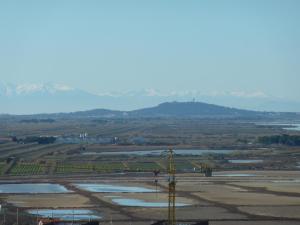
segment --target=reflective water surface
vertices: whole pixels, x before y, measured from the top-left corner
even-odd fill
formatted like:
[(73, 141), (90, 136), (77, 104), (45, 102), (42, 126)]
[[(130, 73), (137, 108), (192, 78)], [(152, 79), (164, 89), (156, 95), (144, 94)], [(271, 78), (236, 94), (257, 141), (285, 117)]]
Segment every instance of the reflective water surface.
[(213, 174), (214, 177), (250, 177), (257, 176), (256, 174), (252, 174), (236, 173), (230, 173), (226, 174)]
[(64, 193), (71, 192), (63, 186), (59, 184), (43, 183), (25, 183), (23, 184), (0, 184), (0, 193)]
[(38, 215), (45, 218), (56, 218), (69, 221), (76, 220), (86, 220), (101, 219), (102, 217), (96, 214), (94, 211), (85, 209), (38, 209), (36, 210), (28, 210), (27, 212), (33, 215)]
[(264, 125), (270, 126), (268, 125), (275, 126), (279, 126), (283, 127), (284, 130), (289, 130), (300, 131), (300, 124), (298, 123), (281, 123), (271, 122), (268, 122), (264, 123), (257, 123), (257, 125), (261, 125), (266, 126)]
[[(142, 200), (136, 199), (120, 198), (116, 198), (111, 200), (118, 205), (124, 206), (141, 207), (168, 207), (168, 202), (146, 202)], [(176, 203), (176, 207), (188, 206), (188, 204), (182, 203)]]
[(248, 159), (250, 160), (227, 160), (231, 163), (243, 164), (252, 163), (261, 163), (264, 161), (262, 160), (252, 160)]
[(76, 183), (75, 186), (81, 189), (92, 192), (96, 192), (109, 193), (109, 192), (114, 193), (120, 193), (124, 192), (125, 193), (137, 193), (150, 192), (154, 192), (157, 190), (142, 187), (126, 186), (115, 185), (103, 184), (85, 183)]
[[(127, 151), (107, 152), (87, 152), (81, 153), (84, 155), (136, 155), (140, 156), (151, 155), (155, 156), (163, 154), (167, 150), (147, 150), (143, 151)], [(174, 150), (174, 153), (178, 155), (194, 155), (213, 154), (229, 154), (237, 150), (218, 150), (198, 149), (176, 149), (178, 150)]]

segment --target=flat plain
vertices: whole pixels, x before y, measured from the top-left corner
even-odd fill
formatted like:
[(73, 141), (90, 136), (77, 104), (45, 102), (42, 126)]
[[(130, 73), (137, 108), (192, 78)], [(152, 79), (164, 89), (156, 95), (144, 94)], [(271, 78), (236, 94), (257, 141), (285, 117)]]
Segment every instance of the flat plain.
[[(262, 224), (272, 225), (287, 224), (291, 225), (300, 224), (300, 195), (299, 191), (300, 177), (300, 149), (296, 147), (277, 145), (263, 145), (257, 141), (260, 136), (282, 134), (299, 134), (299, 131), (289, 131), (277, 126), (259, 125), (254, 121), (183, 119), (107, 119), (99, 121), (70, 119), (51, 123), (24, 124), (17, 120), (6, 120), (0, 122), (0, 172), (1, 176), (0, 187), (0, 202), (7, 210), (6, 220), (14, 224), (17, 207), (21, 220), (29, 224), (36, 220), (35, 216), (29, 214), (27, 210), (50, 209), (89, 209), (101, 216), (101, 224), (131, 224), (142, 225), (150, 224), (154, 221), (167, 218), (168, 182), (167, 168), (168, 168), (167, 150), (172, 147), (175, 151), (176, 179), (176, 201), (185, 205), (176, 207), (177, 221), (209, 219), (211, 224), (219, 225)], [(20, 183), (49, 183), (60, 184), (72, 192), (55, 194), (45, 193), (1, 193), (1, 184), (17, 184)], [(123, 192), (93, 192), (78, 188), (75, 183), (110, 185), (151, 189), (152, 193)], [(12, 142), (11, 136), (21, 138), (35, 136), (55, 136), (61, 141), (50, 144)], [(203, 165), (213, 168), (213, 177), (205, 177), (202, 172)], [(112, 139), (119, 141), (112, 143), (99, 143), (99, 141)], [(83, 140), (78, 138), (81, 133), (88, 133), (88, 138)], [(232, 160), (242, 160), (241, 163), (232, 163)], [(153, 170), (160, 172), (155, 178)]]

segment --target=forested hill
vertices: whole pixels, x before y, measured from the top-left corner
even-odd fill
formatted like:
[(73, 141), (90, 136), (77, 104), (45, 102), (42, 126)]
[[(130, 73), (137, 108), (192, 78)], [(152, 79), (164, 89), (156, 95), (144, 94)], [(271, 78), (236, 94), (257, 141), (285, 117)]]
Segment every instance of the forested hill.
[(266, 113), (251, 111), (232, 108), (226, 107), (210, 104), (198, 102), (166, 102), (168, 103), (163, 103), (155, 107), (142, 109), (129, 112), (129, 116), (144, 117), (246, 117), (261, 116), (266, 114)]

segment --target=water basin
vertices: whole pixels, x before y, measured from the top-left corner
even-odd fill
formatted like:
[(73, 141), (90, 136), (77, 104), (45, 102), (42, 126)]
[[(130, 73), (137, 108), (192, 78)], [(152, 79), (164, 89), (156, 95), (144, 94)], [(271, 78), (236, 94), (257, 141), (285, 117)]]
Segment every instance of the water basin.
[(300, 179), (295, 179), (291, 180), (275, 180), (271, 182), (275, 183), (300, 183)]
[(287, 126), (282, 129), (289, 130), (300, 131), (300, 124), (292, 123), (290, 124), (279, 124), (282, 126)]
[[(114, 198), (116, 199), (112, 199), (113, 202), (119, 205), (123, 206), (140, 207), (168, 207), (168, 202), (146, 202), (142, 200), (136, 199), (118, 198)], [(180, 207), (187, 206), (190, 204), (180, 203), (176, 203), (176, 207)]]
[[(84, 152), (81, 154), (86, 155), (136, 155), (141, 156), (150, 155), (155, 156), (160, 155), (165, 152), (167, 151), (165, 150), (147, 150), (143, 151), (122, 151), (102, 152)], [(174, 150), (174, 153), (178, 155), (194, 155), (213, 154), (229, 154), (236, 151), (237, 150), (218, 150), (198, 149), (176, 149), (178, 150)]]
[(142, 187), (126, 186), (113, 185), (103, 184), (86, 183), (84, 184), (80, 183), (82, 184), (75, 184), (75, 186), (81, 189), (92, 192), (112, 193), (133, 193), (156, 192), (156, 190)]
[(249, 174), (237, 173), (234, 173), (230, 174), (213, 174), (214, 177), (253, 177), (258, 175), (255, 174)]
[(241, 164), (256, 163), (261, 163), (264, 161), (262, 160), (227, 160), (231, 163)]
[(96, 215), (96, 213), (91, 210), (81, 209), (42, 209), (38, 210), (28, 210), (27, 212), (33, 215), (39, 215), (40, 217), (47, 218), (56, 218), (68, 221), (77, 220), (90, 220), (101, 219), (102, 217), (98, 215)]
[(63, 186), (59, 184), (43, 183), (28, 183), (24, 184), (0, 184), (0, 193), (30, 193), (28, 194), (35, 193), (64, 193), (71, 192)]
[(261, 125), (266, 126), (264, 125), (270, 126), (268, 125), (275, 126), (279, 126), (283, 128), (285, 130), (289, 130), (300, 131), (300, 124), (298, 123), (280, 123), (272, 122), (269, 122), (265, 123), (257, 123), (257, 125)]

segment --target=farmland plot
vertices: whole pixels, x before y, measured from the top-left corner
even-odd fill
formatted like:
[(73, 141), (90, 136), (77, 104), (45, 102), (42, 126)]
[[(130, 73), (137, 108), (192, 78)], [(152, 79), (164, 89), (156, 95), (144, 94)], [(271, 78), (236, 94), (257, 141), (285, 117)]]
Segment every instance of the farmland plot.
[(38, 175), (45, 174), (46, 168), (44, 165), (42, 165), (34, 163), (19, 163), (13, 167), (10, 172), (10, 175)]

